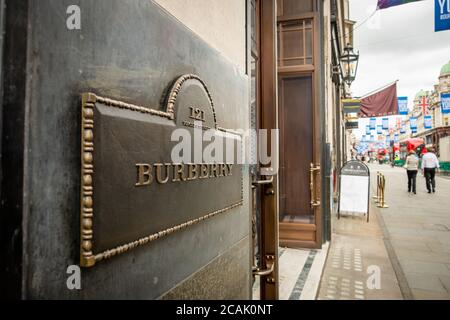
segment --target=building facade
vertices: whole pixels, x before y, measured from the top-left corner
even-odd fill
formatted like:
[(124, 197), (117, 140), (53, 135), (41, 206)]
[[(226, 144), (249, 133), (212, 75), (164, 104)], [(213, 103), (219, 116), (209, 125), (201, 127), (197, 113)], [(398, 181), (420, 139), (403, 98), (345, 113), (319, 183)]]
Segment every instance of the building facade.
[[(331, 239), (331, 216), (338, 193), (338, 173), (346, 158), (345, 122), (339, 102), (346, 94), (340, 67), (340, 55), (345, 45), (352, 43), (352, 27), (347, 0), (203, 0), (133, 0), (59, 1), (1, 0), (1, 92), (1, 215), (0, 232), (2, 247), (0, 259), (2, 294), (11, 299), (251, 299), (254, 278), (261, 278), (261, 299), (277, 299), (279, 286), (278, 249), (280, 245), (298, 248), (318, 248)], [(213, 151), (214, 160), (203, 159), (208, 147), (203, 144), (198, 159), (195, 147), (179, 148), (184, 133), (195, 140), (196, 130), (205, 131), (204, 141), (225, 141), (233, 146), (230, 152), (219, 156)], [(251, 129), (269, 131), (269, 138), (246, 139), (245, 133)], [(250, 151), (258, 160), (237, 162), (239, 150)], [(69, 286), (69, 277), (80, 269), (81, 288)], [(261, 160), (261, 149), (273, 150), (269, 162)], [(235, 162), (225, 158), (231, 153)]]
[[(439, 80), (438, 84), (435, 85), (432, 91), (427, 92), (422, 90), (416, 95), (415, 106), (413, 113), (418, 117), (418, 130), (414, 137), (423, 138), (426, 145), (435, 147), (437, 154), (442, 162), (446, 163), (450, 161), (450, 137), (450, 118), (449, 114), (443, 114), (441, 104), (441, 94), (450, 93), (450, 62), (442, 67), (440, 71)], [(432, 117), (432, 129), (426, 129), (424, 125), (424, 115), (422, 111), (421, 103), (423, 96), (427, 102), (427, 115)]]

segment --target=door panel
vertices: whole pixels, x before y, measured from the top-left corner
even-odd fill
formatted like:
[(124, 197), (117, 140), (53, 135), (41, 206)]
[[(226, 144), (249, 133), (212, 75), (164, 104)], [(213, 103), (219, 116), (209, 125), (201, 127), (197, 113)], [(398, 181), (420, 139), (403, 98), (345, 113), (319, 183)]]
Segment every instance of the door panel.
[(313, 161), (313, 151), (312, 90), (312, 76), (280, 77), (279, 86), (280, 103), (279, 101), (280, 113), (281, 148), (280, 161), (282, 171), (281, 196), (280, 210), (282, 221), (289, 222), (311, 222), (313, 214), (310, 204), (311, 200), (310, 187), (310, 165)]
[[(251, 0), (255, 16), (252, 33), (254, 41), (252, 41), (253, 70), (252, 75), (252, 97), (255, 102), (255, 112), (252, 116), (256, 123), (254, 128), (268, 130), (277, 129), (277, 101), (276, 40), (276, 0)], [(277, 299), (279, 291), (278, 270), (278, 212), (277, 208), (278, 198), (278, 181), (276, 176), (261, 176), (261, 166), (255, 165), (253, 175), (253, 214), (255, 223), (254, 234), (257, 245), (254, 249), (257, 255), (255, 262), (258, 269), (254, 270), (254, 275), (259, 278), (260, 290), (260, 299), (265, 300)], [(267, 150), (271, 149), (269, 136)]]

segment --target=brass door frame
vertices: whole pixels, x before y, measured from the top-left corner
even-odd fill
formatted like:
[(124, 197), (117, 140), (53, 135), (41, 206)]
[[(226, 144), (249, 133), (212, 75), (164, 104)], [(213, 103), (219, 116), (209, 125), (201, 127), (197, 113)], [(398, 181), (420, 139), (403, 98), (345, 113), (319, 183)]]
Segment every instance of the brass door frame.
[[(257, 66), (258, 74), (256, 83), (257, 111), (257, 122), (259, 129), (265, 129), (269, 131), (273, 129), (278, 129), (277, 74), (276, 20), (276, 0), (256, 0), (257, 12), (258, 15), (256, 24), (258, 32), (258, 57)], [(278, 205), (278, 175), (266, 176), (259, 177), (260, 181), (254, 181), (253, 186), (259, 189), (261, 196), (261, 243), (260, 248), (261, 270), (255, 270), (253, 274), (260, 277), (260, 296), (261, 300), (274, 300), (279, 298), (279, 275), (278, 250), (279, 244)], [(271, 150), (271, 140), (269, 137), (267, 150)], [(270, 156), (278, 156), (278, 154)]]

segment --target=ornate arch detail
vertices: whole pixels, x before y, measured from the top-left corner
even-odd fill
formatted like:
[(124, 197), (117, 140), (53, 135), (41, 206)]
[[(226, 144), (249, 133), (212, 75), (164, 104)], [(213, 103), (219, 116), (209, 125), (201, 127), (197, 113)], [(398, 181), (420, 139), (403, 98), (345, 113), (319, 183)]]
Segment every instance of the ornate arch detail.
[(185, 74), (177, 79), (173, 85), (168, 95), (166, 112), (171, 115), (172, 115), (172, 119), (175, 119), (175, 104), (178, 96), (185, 82), (189, 80), (195, 80), (199, 82), (202, 86), (207, 94), (210, 103), (210, 107), (213, 115), (215, 129), (217, 129), (217, 122), (215, 110), (213, 100), (208, 88), (203, 80), (199, 76), (192, 74)]

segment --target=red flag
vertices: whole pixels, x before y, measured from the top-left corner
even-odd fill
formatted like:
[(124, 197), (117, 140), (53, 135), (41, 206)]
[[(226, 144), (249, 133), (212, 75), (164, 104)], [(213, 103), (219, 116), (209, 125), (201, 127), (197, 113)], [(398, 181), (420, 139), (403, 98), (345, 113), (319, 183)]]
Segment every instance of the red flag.
[(394, 84), (380, 91), (365, 98), (361, 99), (361, 105), (359, 117), (361, 118), (387, 116), (394, 115), (398, 114), (397, 84), (397, 83)]
[(424, 115), (424, 116), (428, 114), (428, 106), (429, 106), (427, 98), (424, 96), (423, 96), (420, 101), (419, 105), (421, 108), (422, 115)]

